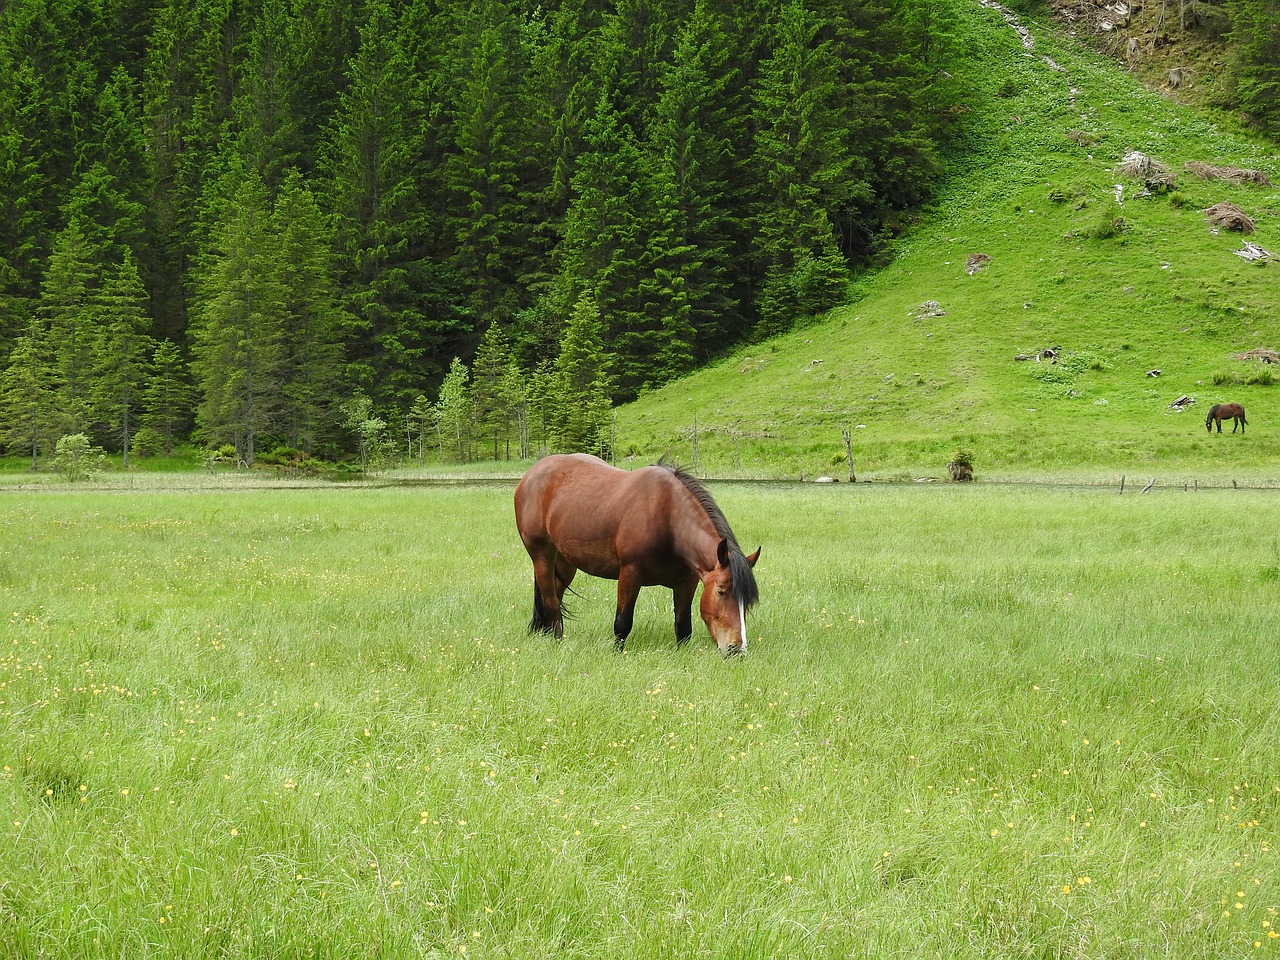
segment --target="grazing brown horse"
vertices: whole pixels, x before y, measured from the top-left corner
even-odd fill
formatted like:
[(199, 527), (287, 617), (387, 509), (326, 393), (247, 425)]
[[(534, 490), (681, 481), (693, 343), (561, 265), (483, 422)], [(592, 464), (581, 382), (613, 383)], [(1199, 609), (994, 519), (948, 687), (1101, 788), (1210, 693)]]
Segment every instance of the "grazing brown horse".
[(1226, 419), (1233, 419), (1233, 435), (1238, 424), (1241, 433), (1244, 433), (1246, 422), (1245, 411), (1242, 405), (1235, 403), (1217, 404), (1210, 408), (1206, 421), (1206, 428), (1209, 433), (1213, 433), (1213, 424), (1217, 424), (1218, 433), (1222, 433), (1222, 421)]
[(753, 568), (761, 551), (745, 556), (719, 507), (698, 480), (678, 468), (662, 463), (632, 471), (619, 470), (590, 455), (575, 454), (547, 456), (529, 469), (516, 488), (514, 501), (517, 528), (534, 566), (534, 611), (529, 630), (563, 635), (563, 596), (577, 572), (618, 581), (614, 634), (616, 648), (621, 651), (630, 632), (638, 593), (643, 586), (662, 585), (673, 591), (676, 644), (684, 644), (692, 634), (691, 604), (699, 582), (703, 585), (699, 611), (719, 649), (726, 653), (746, 653), (746, 612), (759, 599)]

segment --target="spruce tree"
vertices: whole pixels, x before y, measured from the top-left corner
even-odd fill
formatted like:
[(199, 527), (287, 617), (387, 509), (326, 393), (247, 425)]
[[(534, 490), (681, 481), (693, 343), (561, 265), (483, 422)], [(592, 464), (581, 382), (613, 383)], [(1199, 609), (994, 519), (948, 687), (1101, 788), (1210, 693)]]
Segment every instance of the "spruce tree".
[(60, 414), (57, 373), (44, 325), (33, 317), (25, 332), (16, 339), (0, 378), (0, 442), (16, 453), (30, 457), (32, 471), (37, 468), (41, 456), (52, 452), (58, 438), (64, 434), (64, 421)]
[(143, 424), (157, 432), (162, 439), (164, 454), (171, 455), (179, 438), (187, 429), (191, 421), (193, 392), (187, 378), (186, 366), (179, 347), (167, 338), (156, 345), (151, 362), (151, 375), (144, 388), (143, 413)]
[(848, 161), (841, 138), (836, 64), (829, 44), (820, 37), (820, 22), (795, 0), (779, 10), (771, 55), (762, 65), (756, 98), (756, 156), (763, 192), (757, 217), (756, 251), (764, 270), (758, 304), (760, 337), (787, 331), (796, 319), (830, 308), (842, 300), (848, 280), (847, 267), (836, 240), (830, 213), (840, 202)]
[(518, 98), (520, 74), (518, 20), (505, 3), (490, 0), (474, 10), (466, 4), (454, 42), (453, 72), (459, 78), (455, 95), (456, 150), (446, 160), (442, 171), (450, 192), (451, 267), (465, 286), (469, 305), (478, 319), (512, 315), (518, 303), (516, 273), (526, 254), (521, 236), (524, 216), (518, 193), (521, 105)]
[(575, 305), (565, 330), (556, 364), (549, 430), (552, 447), (561, 452), (592, 452), (608, 459), (612, 452), (608, 447), (612, 384), (608, 372), (608, 358), (603, 342), (604, 327), (598, 306), (591, 294), (583, 294)]
[(197, 427), (208, 442), (233, 442), (239, 459), (253, 465), (260, 437), (280, 431), (284, 395), (286, 294), (278, 258), (279, 242), (272, 228), (271, 210), (264, 185), (256, 175), (248, 174), (223, 212), (224, 219), (216, 227), (213, 247), (206, 259), (192, 329), (192, 370), (201, 399), (197, 411)]
[(289, 445), (312, 455), (319, 444), (335, 439), (338, 419), (336, 400), (342, 392), (343, 327), (348, 318), (338, 306), (338, 292), (332, 269), (333, 256), (328, 223), (310, 189), (296, 171), (287, 176), (274, 205), (273, 235), (277, 238), (276, 258), (282, 271), (284, 321), (288, 335), (284, 339), (281, 371), (282, 427)]
[(491, 323), (478, 349), (472, 369), (471, 396), (473, 416), (478, 441), (491, 448), (493, 460), (499, 459), (503, 446), (509, 444), (509, 433), (511, 418), (504, 389), (504, 376), (511, 363), (509, 348), (502, 330), (497, 323)]
[(1229, 7), (1232, 27), (1234, 89), (1240, 108), (1257, 122), (1263, 130), (1273, 135), (1280, 134), (1280, 0), (1232, 0)]
[(739, 265), (749, 259), (736, 252), (734, 236), (751, 232), (738, 226), (747, 213), (734, 211), (735, 196), (744, 185), (735, 183), (733, 143), (743, 135), (733, 113), (738, 74), (731, 61), (734, 41), (725, 24), (700, 2), (677, 38), (670, 63), (662, 70), (659, 96), (650, 135), (655, 166), (655, 185), (659, 222), (669, 235), (666, 271), (683, 282), (693, 346), (702, 360), (719, 353), (749, 332), (735, 289), (745, 278)]
[(352, 61), (349, 89), (344, 93), (331, 136), (327, 169), (332, 204), (338, 215), (338, 252), (342, 266), (341, 281), (349, 292), (348, 307), (359, 323), (357, 342), (349, 355), (357, 381), (381, 403), (407, 407), (425, 383), (441, 376), (443, 359), (463, 341), (468, 328), (453, 270), (443, 260), (435, 233), (440, 225), (426, 213), (438, 175), (424, 140), (426, 108), (435, 99), (434, 78), (412, 68), (431, 57), (418, 49), (423, 39), (416, 31), (399, 27), (391, 2), (375, 0), (367, 6), (359, 53)]
[(440, 433), (440, 448), (442, 457), (448, 456), (462, 462), (469, 462), (472, 458), (473, 422), (473, 409), (467, 384), (469, 376), (469, 368), (456, 356), (451, 363), (449, 371), (441, 385), (435, 405), (436, 422)]
[(146, 293), (130, 253), (126, 251), (124, 260), (110, 269), (99, 293), (93, 300), (101, 329), (95, 361), (95, 389), (98, 413), (118, 442), (125, 469), (129, 467), (131, 440), (140, 422), (146, 383), (150, 370), (149, 360), (154, 345), (148, 333), (149, 321), (145, 311)]
[(90, 302), (100, 282), (98, 251), (92, 247), (87, 239), (82, 218), (75, 215), (57, 237), (42, 284), (38, 313), (45, 322), (47, 339), (57, 373), (58, 407), (62, 433), (90, 433), (95, 420), (93, 382), (95, 362), (99, 347), (100, 331)]

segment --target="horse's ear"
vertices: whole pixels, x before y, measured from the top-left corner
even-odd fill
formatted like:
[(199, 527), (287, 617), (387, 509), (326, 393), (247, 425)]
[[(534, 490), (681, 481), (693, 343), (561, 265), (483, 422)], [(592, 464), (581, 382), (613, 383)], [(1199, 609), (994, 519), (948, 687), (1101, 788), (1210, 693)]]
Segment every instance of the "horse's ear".
[(745, 558), (747, 561), (749, 566), (753, 568), (759, 558), (762, 547), (758, 547), (756, 551)]
[(725, 567), (729, 566), (730, 550), (728, 540), (722, 538), (719, 543), (717, 549), (717, 558), (720, 566)]

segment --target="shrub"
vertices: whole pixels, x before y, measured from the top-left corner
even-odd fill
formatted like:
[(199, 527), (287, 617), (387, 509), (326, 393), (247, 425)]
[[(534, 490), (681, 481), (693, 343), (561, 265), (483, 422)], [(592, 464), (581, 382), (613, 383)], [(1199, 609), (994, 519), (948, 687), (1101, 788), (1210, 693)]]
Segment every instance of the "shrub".
[(100, 447), (93, 446), (85, 433), (65, 435), (57, 441), (53, 465), (55, 469), (65, 480), (72, 482), (88, 479), (105, 469), (107, 463), (105, 454)]

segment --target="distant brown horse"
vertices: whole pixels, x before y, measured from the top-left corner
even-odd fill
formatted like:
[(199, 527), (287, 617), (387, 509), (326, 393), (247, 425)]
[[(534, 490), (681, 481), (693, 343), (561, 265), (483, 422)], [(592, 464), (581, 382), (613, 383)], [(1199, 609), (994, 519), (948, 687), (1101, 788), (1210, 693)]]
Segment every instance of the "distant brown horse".
[(1245, 411), (1242, 405), (1235, 403), (1217, 404), (1210, 408), (1206, 421), (1207, 432), (1212, 433), (1214, 424), (1217, 423), (1218, 433), (1222, 433), (1222, 421), (1228, 419), (1233, 420), (1233, 434), (1235, 434), (1237, 425), (1243, 435), (1246, 423)]
[(619, 470), (590, 455), (549, 455), (530, 468), (516, 488), (514, 505), (518, 531), (534, 566), (534, 610), (529, 630), (563, 635), (563, 596), (578, 570), (618, 582), (614, 635), (617, 649), (622, 650), (632, 627), (635, 606), (641, 587), (660, 584), (673, 590), (676, 643), (684, 644), (692, 634), (691, 604), (699, 582), (702, 586), (700, 613), (719, 649), (727, 654), (746, 652), (746, 613), (759, 599), (753, 568), (761, 551), (745, 556), (714, 499), (693, 476), (664, 463), (632, 471)]

